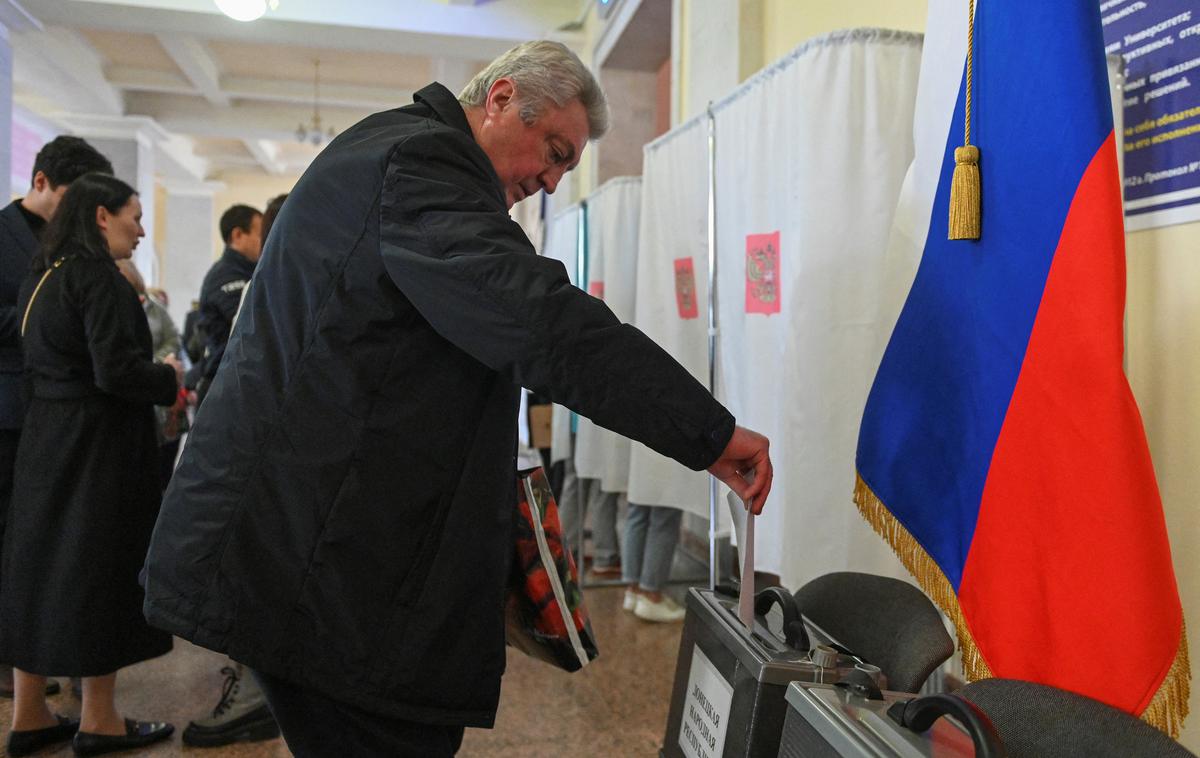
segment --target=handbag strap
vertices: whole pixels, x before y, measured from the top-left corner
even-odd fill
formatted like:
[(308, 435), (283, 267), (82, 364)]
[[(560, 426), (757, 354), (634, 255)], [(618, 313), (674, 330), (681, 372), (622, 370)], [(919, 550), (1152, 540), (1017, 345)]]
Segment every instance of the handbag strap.
[(66, 256), (56, 260), (43, 274), (29, 300), (22, 320), (20, 332), (21, 337), (24, 337), (32, 306), (40, 290), (50, 275), (52, 271), (62, 266), (66, 260)]

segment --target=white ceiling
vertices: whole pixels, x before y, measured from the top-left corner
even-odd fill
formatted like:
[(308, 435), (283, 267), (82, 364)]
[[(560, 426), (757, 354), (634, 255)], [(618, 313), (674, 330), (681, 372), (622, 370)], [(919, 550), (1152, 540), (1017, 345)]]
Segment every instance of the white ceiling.
[(411, 102), (412, 91), (435, 79), (456, 91), (492, 57), (527, 39), (555, 38), (577, 48), (582, 39), (571, 29), (591, 0), (279, 0), (279, 7), (257, 21), (241, 24), (222, 15), (211, 0), (0, 0), (0, 19), (10, 27), (14, 62), (14, 101), (40, 117), (85, 132), (87, 123), (111, 123), (116, 119), (155, 124), (161, 150), (170, 153), (161, 170), (201, 179), (250, 170), (285, 175), (303, 170), (317, 150), (296, 140), (296, 127), (313, 119), (314, 61), (320, 60), (322, 125), (344, 129), (369, 113)]

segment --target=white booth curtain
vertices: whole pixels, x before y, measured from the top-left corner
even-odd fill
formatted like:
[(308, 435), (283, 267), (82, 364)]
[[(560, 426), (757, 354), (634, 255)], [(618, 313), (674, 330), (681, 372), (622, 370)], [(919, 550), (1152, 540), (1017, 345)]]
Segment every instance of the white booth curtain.
[[(900, 188), (913, 154), (913, 114), (921, 51), (920, 34), (861, 29), (833, 33), (805, 43), (715, 105), (718, 342), (718, 395), (742, 424), (769, 436), (776, 473), (773, 494), (756, 532), (755, 556), (758, 569), (778, 574), (789, 588), (831, 571), (856, 570), (908, 578), (896, 557), (862, 520), (852, 502), (856, 437), (867, 393), (912, 274), (900, 275), (887, 259), (888, 239)], [(588, 200), (590, 269), (611, 308), (667, 350), (702, 383), (708, 385), (708, 118), (688, 121), (645, 147), (642, 183), (628, 178), (608, 182)], [(630, 503), (675, 507), (709, 518), (709, 476), (693, 472), (635, 442), (614, 444), (614, 436), (581, 419), (576, 464), (581, 476), (601, 479), (604, 490), (627, 492)], [(544, 253), (563, 261), (574, 278), (581, 208), (572, 205), (549, 220)], [(569, 457), (569, 413), (555, 407), (553, 461)], [(716, 533), (728, 531), (728, 517), (722, 501)]]
[(920, 35), (880, 30), (847, 30), (811, 40), (713, 106), (716, 136), (719, 363), (718, 396), (742, 424), (770, 437), (775, 476), (771, 498), (756, 529), (756, 568), (780, 575), (786, 587), (796, 587), (820, 574), (847, 569), (907, 577), (888, 546), (863, 522), (852, 502), (856, 439), (864, 404), (895, 316), (882, 317), (880, 303), (895, 302), (896, 291), (911, 282), (888, 280), (885, 263), (888, 238), (900, 187), (913, 154), (912, 125), (921, 49)]
[[(587, 203), (587, 274), (584, 279), (588, 293), (603, 300), (620, 321), (628, 323), (633, 321), (635, 307), (638, 243), (641, 194), (641, 179), (637, 177), (618, 177), (608, 181), (589, 196)], [(599, 426), (581, 416), (578, 420), (575, 445), (575, 469), (578, 477), (598, 479), (604, 492), (622, 493), (627, 491), (629, 476), (630, 440)]]
[[(707, 308), (708, 288), (707, 230), (708, 214), (707, 121), (702, 118), (685, 123), (645, 147), (644, 155), (633, 324), (653, 339), (703, 383), (708, 385)], [(627, 495), (629, 502), (644, 505), (671, 506), (708, 518), (708, 474), (692, 471), (636, 442), (631, 444)]]
[[(577, 285), (578, 245), (579, 226), (581, 219), (581, 205), (573, 204), (556, 213), (547, 223), (542, 255), (563, 262), (571, 282)], [(565, 408), (556, 404), (552, 407), (552, 420), (551, 433), (552, 437), (551, 460), (555, 462), (568, 459), (571, 455), (571, 412)]]

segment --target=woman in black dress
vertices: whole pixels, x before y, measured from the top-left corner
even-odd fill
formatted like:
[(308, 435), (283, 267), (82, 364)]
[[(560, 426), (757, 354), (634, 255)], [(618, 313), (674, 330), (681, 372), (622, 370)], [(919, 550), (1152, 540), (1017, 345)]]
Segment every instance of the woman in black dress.
[[(113, 699), (117, 669), (167, 653), (173, 644), (169, 635), (149, 627), (142, 616), (143, 593), (137, 580), (159, 507), (153, 404), (170, 405), (176, 398), (180, 367), (172, 358), (165, 365), (152, 362), (150, 330), (136, 294), (118, 270), (114, 260), (129, 258), (143, 233), (139, 197), (129, 185), (106, 174), (90, 173), (73, 182), (43, 237), (43, 245), (18, 301), (30, 403), (17, 456), (13, 500), (0, 571), (0, 657), (15, 667), (15, 697), (9, 754), (26, 754), (73, 735), (76, 754), (91, 755), (143, 745), (170, 736), (172, 725), (122, 719)], [(43, 694), (46, 675), (82, 676), (83, 704), (79, 722), (50, 713)]]

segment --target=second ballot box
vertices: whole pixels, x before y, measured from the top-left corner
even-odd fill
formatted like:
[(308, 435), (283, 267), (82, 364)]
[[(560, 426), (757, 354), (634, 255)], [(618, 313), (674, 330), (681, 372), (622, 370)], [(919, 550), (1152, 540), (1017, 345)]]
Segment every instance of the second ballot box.
[(756, 598), (756, 611), (771, 611), (756, 613), (753, 629), (748, 629), (737, 617), (737, 598), (698, 588), (691, 588), (686, 599), (686, 614), (678, 656), (670, 709), (660, 756), (671, 758), (776, 758), (786, 710), (785, 693), (788, 684), (795, 681), (832, 683), (860, 665), (878, 678), (878, 671), (847, 651), (837, 649), (835, 640), (805, 619), (801, 635), (795, 624), (801, 619), (790, 595), (776, 588)]

